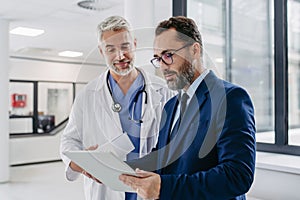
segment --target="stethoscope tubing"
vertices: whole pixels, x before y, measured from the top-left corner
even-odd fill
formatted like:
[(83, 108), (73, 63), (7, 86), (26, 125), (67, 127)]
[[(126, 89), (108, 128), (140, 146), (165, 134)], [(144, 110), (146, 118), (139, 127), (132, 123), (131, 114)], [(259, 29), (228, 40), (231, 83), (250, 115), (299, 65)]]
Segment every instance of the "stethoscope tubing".
[[(107, 86), (110, 94), (112, 98), (113, 104), (111, 109), (115, 112), (120, 112), (122, 109), (121, 104), (115, 101), (115, 100), (111, 87), (109, 80), (110, 73), (108, 71), (106, 79)], [(143, 78), (143, 85), (142, 89), (137, 92), (133, 100), (133, 106), (135, 106), (138, 100), (138, 98), (141, 93), (145, 93), (145, 104), (147, 104), (148, 98), (146, 90), (146, 86), (145, 79), (144, 75), (140, 72)], [(131, 113), (131, 115), (128, 119), (136, 123), (142, 123), (143, 121), (141, 119), (137, 120), (136, 121), (133, 117), (134, 112), (134, 108)]]

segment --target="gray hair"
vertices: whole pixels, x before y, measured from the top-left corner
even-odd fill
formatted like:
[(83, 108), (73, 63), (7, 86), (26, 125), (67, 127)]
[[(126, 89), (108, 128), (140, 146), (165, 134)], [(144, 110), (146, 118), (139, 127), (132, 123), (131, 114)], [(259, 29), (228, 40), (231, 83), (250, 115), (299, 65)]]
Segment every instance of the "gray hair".
[(102, 42), (101, 41), (103, 32), (108, 31), (114, 31), (125, 30), (129, 32), (132, 36), (131, 30), (130, 32), (131, 28), (130, 25), (127, 20), (120, 16), (111, 16), (102, 21), (97, 27), (97, 33), (98, 43)]

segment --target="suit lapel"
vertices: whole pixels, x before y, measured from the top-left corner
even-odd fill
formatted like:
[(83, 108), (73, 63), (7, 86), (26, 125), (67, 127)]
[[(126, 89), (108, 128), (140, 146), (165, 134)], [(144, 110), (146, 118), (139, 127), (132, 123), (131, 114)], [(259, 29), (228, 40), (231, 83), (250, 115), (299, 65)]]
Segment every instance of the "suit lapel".
[[(164, 147), (167, 145), (169, 136), (175, 115), (178, 104), (178, 95), (175, 96), (175, 97), (170, 100), (169, 105), (168, 107), (165, 107), (164, 112), (166, 112), (166, 116), (167, 116), (165, 120), (162, 119), (162, 123), (160, 124), (161, 128), (160, 134), (159, 137), (161, 137), (159, 141), (160, 142), (159, 147), (159, 148)], [(165, 124), (162, 124), (163, 123)]]
[[(172, 140), (169, 145), (167, 157), (168, 157), (167, 161), (168, 165), (172, 163), (178, 159), (190, 146), (194, 140), (197, 134), (196, 130), (192, 135), (187, 135), (186, 133), (188, 130), (191, 124), (198, 123), (200, 123), (200, 115), (201, 109), (204, 105), (208, 98), (208, 89), (204, 81), (202, 81), (202, 82), (197, 89), (190, 102), (182, 118), (182, 120), (178, 130), (178, 132)], [(172, 120), (171, 123), (172, 125)]]
[[(215, 93), (213, 88), (217, 78), (214, 73), (211, 70), (200, 84), (192, 98), (189, 104), (183, 117), (182, 116), (182, 121), (180, 126), (179, 129), (179, 133), (185, 132), (189, 127), (196, 114), (200, 115), (200, 111), (207, 99), (208, 99), (211, 92)], [(216, 98), (211, 100), (217, 100), (218, 102), (218, 98)], [(217, 101), (216, 103), (215, 101), (215, 105), (218, 105)], [(216, 92), (219, 93), (219, 91)], [(223, 95), (222, 91), (221, 92)]]

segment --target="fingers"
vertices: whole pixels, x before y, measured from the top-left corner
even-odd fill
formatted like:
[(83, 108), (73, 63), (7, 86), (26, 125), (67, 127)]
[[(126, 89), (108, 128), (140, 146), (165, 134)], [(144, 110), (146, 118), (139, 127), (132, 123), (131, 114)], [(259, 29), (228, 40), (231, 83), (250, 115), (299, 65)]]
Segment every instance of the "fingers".
[[(101, 184), (103, 183), (97, 179), (83, 169), (78, 165), (72, 161), (71, 161), (69, 165), (72, 170), (75, 171), (82, 173), (83, 175), (94, 180), (95, 181)], [(84, 150), (90, 151), (88, 150), (95, 150), (97, 149), (99, 145), (97, 144), (92, 146), (91, 146)]]
[(127, 175), (123, 174), (125, 175), (120, 175), (119, 178), (123, 183), (129, 186), (140, 196), (141, 196), (141, 186), (139, 185), (137, 180), (140, 178), (137, 178), (131, 175)]
[(136, 170), (136, 172), (138, 176), (127, 175), (123, 174), (119, 178), (123, 183), (131, 187), (132, 189), (136, 191), (139, 196), (145, 199), (156, 199), (159, 197), (161, 180), (159, 175), (154, 173), (141, 170)]
[(85, 177), (92, 178), (92, 176), (84, 170), (81, 172)]
[(102, 184), (102, 182), (93, 176), (92, 175), (92, 179), (97, 182), (97, 183)]
[(75, 163), (72, 161), (71, 161), (69, 165), (69, 166), (73, 171), (82, 172), (83, 169)]
[(138, 177), (145, 178), (150, 177), (150, 176), (154, 174), (151, 172), (146, 171), (142, 170), (141, 171), (138, 167), (135, 171)]
[(119, 176), (119, 179), (125, 184), (132, 187), (135, 191), (138, 185), (139, 178), (137, 178), (131, 175), (129, 175), (123, 174)]
[(119, 179), (125, 184), (129, 186), (134, 190), (137, 191), (135, 192), (141, 196), (142, 189), (142, 185), (141, 184), (142, 180), (141, 178), (130, 175), (120, 175)]
[(102, 182), (93, 176), (89, 173), (84, 170), (81, 172), (81, 173), (87, 177), (90, 178), (99, 183), (102, 184)]
[[(134, 176), (125, 174), (120, 175), (119, 178), (123, 183), (129, 186), (138, 193), (141, 192), (143, 186), (144, 180), (143, 180), (146, 176), (146, 179), (149, 175), (146, 173), (141, 174), (143, 173), (140, 174), (144, 176), (139, 176), (139, 173), (138, 176)], [(138, 190), (140, 191), (137, 191)]]
[[(137, 176), (136, 176), (125, 174), (120, 175), (119, 179), (125, 183), (126, 185), (138, 187), (142, 185), (142, 179), (145, 178), (152, 176), (155, 173), (144, 171), (145, 170), (141, 170), (137, 168), (135, 171)], [(137, 188), (132, 188), (135, 189)]]
[(92, 146), (91, 146), (86, 149), (87, 150), (96, 150), (97, 149), (99, 145), (97, 144)]

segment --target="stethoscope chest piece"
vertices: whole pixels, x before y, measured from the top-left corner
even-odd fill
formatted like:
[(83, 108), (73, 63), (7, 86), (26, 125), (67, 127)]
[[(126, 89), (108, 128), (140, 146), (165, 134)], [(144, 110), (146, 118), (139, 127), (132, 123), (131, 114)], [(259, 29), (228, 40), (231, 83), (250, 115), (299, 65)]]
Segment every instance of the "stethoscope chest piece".
[[(106, 79), (109, 92), (112, 98), (112, 100), (113, 102), (111, 107), (112, 111), (117, 112), (119, 113), (122, 109), (122, 107), (120, 103), (116, 102), (113, 94), (112, 91), (109, 81), (109, 71)], [(144, 92), (146, 96), (145, 99), (145, 104), (147, 104), (147, 92), (145, 90), (146, 87), (145, 80), (144, 76), (142, 74), (144, 81), (144, 82), (142, 90), (138, 91), (134, 98), (133, 102), (134, 102), (133, 108), (137, 102), (139, 95), (140, 94)], [(134, 120), (133, 118), (134, 110), (132, 110), (132, 117), (131, 115), (130, 120), (135, 121), (137, 123), (142, 123), (142, 120)]]
[(114, 102), (112, 105), (112, 110), (115, 112), (120, 112), (122, 108), (120, 103)]

